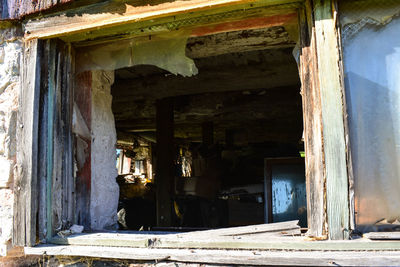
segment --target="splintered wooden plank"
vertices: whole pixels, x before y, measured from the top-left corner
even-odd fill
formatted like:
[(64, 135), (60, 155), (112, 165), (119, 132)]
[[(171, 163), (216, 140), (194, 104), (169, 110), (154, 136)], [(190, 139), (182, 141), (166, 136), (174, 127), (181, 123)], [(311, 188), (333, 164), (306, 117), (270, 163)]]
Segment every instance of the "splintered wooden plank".
[(323, 141), (326, 183), (326, 205), (329, 235), (329, 239), (347, 239), (349, 236), (349, 206), (348, 181), (346, 157), (345, 128), (344, 130), (344, 108), (341, 69), (340, 49), (337, 29), (336, 25), (337, 13), (334, 9), (334, 0), (319, 0), (314, 2), (314, 14), (316, 38), (316, 47), (318, 63), (318, 75), (320, 90), (322, 114), (323, 134)]
[(85, 246), (65, 246), (41, 245), (41, 246), (25, 248), (25, 255), (35, 255), (87, 257), (110, 259), (125, 259), (151, 261), (171, 261), (182, 262), (203, 263), (237, 265), (262, 265), (277, 266), (281, 265), (292, 266), (398, 266), (400, 259), (400, 251), (278, 251), (244, 250), (202, 249), (170, 249), (111, 247)]
[(106, 246), (129, 247), (147, 247), (149, 238), (150, 239), (154, 237), (151, 235), (143, 235), (127, 234), (123, 234), (93, 233), (86, 234), (78, 234), (62, 238), (57, 236), (52, 238), (50, 241), (51, 243), (61, 245), (73, 245)]
[(279, 236), (273, 236), (262, 239), (238, 236), (217, 236), (213, 237), (207, 236), (204, 238), (192, 236), (182, 236), (174, 234), (166, 235), (148, 234), (131, 234), (109, 233), (85, 233), (83, 234), (78, 234), (64, 238), (56, 237), (51, 240), (51, 244), (81, 246), (102, 246), (115, 247), (138, 248), (152, 248), (157, 249), (162, 248), (197, 249), (232, 249), (255, 250), (287, 250), (310, 251), (369, 251), (400, 250), (400, 242), (396, 241), (388, 241), (382, 242), (365, 239), (341, 241), (325, 240), (327, 241), (309, 241), (303, 237)]
[(282, 232), (287, 233), (289, 230), (291, 234), (301, 234), (300, 227), (298, 224), (298, 220), (294, 220), (294, 221), (275, 223), (255, 225), (238, 227), (223, 228), (219, 229), (202, 231), (191, 232), (178, 235), (184, 237), (198, 236), (206, 238), (208, 237), (225, 236), (242, 236), (247, 235), (268, 234), (266, 233), (273, 234), (278, 234)]
[(367, 238), (373, 240), (400, 240), (400, 232), (371, 232), (363, 235), (364, 238)]
[(23, 61), (21, 75), (21, 82), (19, 98), (19, 105), (17, 135), (17, 174), (14, 178), (14, 210), (13, 233), (13, 244), (17, 246), (32, 245), (36, 243), (36, 222), (38, 206), (38, 196), (39, 194), (37, 177), (38, 151), (39, 108), (40, 80), (40, 56), (38, 53), (41, 41), (35, 40), (24, 42)]
[(316, 50), (315, 34), (315, 30), (312, 19), (312, 8), (310, 1), (306, 1), (304, 10), (299, 11), (300, 17), (300, 40), (301, 48), (299, 70), (302, 85), (301, 89), (304, 127), (304, 137), (306, 177), (307, 203), (308, 235), (316, 237), (322, 237), (327, 235), (324, 192), (325, 183), (324, 156), (322, 132), (322, 117), (320, 88), (318, 76), (318, 66)]

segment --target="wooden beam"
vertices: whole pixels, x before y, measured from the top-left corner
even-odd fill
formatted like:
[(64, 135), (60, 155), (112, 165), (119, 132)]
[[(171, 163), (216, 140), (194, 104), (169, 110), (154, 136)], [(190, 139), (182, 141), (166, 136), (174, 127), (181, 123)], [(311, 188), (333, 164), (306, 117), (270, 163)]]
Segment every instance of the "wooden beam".
[(364, 238), (367, 238), (373, 240), (400, 240), (400, 232), (396, 231), (398, 232), (372, 232), (364, 234), (363, 235)]
[(310, 1), (306, 1), (306, 12), (302, 18), (300, 33), (302, 47), (300, 66), (302, 82), (306, 159), (309, 235), (316, 236), (327, 236), (331, 239), (348, 239), (350, 230), (349, 219), (349, 204), (344, 115), (345, 104), (343, 98), (342, 72), (338, 31), (336, 27), (336, 12), (334, 8), (334, 1), (330, 0), (325, 1), (317, 0), (311, 6)]
[(370, 252), (377, 251), (393, 250), (400, 251), (400, 242), (387, 240), (382, 242), (362, 239), (341, 241), (335, 240), (316, 241), (308, 240), (303, 237), (283, 236), (265, 239), (255, 239), (251, 237), (235, 236), (215, 236), (211, 238), (208, 234), (203, 238), (200, 236), (192, 237), (189, 235), (185, 237), (178, 234), (154, 234), (144, 235), (143, 232), (141, 234), (127, 233), (89, 233), (79, 234), (63, 238), (56, 237), (51, 240), (52, 244), (67, 245), (90, 246), (129, 248), (148, 248), (157, 249), (161, 248), (200, 249), (230, 249), (263, 250), (290, 250), (305, 251), (309, 252), (314, 251), (353, 251), (368, 251)]
[(335, 0), (318, 0), (314, 2), (314, 13), (316, 40), (316, 46), (318, 66), (318, 73), (322, 113), (324, 158), (326, 181), (326, 205), (329, 234), (329, 239), (345, 239), (349, 238), (349, 205), (348, 180), (346, 158), (346, 148), (344, 122), (344, 115), (343, 88), (341, 73), (341, 67), (342, 63), (340, 55), (340, 50), (337, 23), (337, 12), (334, 7)]
[(254, 225), (247, 226), (233, 227), (224, 228), (211, 230), (199, 231), (184, 233), (177, 235), (180, 237), (191, 237), (195, 238), (201, 237), (203, 238), (207, 236), (211, 238), (219, 236), (245, 236), (254, 237), (259, 234), (263, 234), (267, 233), (272, 234), (280, 234), (287, 231), (294, 230), (293, 234), (297, 234), (300, 235), (300, 227), (298, 224), (298, 220), (290, 221), (284, 222)]
[(297, 13), (291, 13), (289, 14), (279, 15), (262, 17), (256, 18), (251, 18), (235, 21), (223, 22), (218, 24), (212, 25), (201, 26), (196, 28), (192, 31), (191, 36), (203, 36), (220, 33), (236, 31), (245, 30), (265, 28), (268, 28), (276, 26), (282, 26), (290, 24), (296, 24), (298, 19)]
[(292, 39), (285, 27), (281, 26), (274, 26), (274, 27), (255, 29), (248, 29), (244, 31), (225, 32), (223, 33), (197, 37), (192, 37), (188, 39), (186, 49), (186, 56), (194, 59), (233, 53), (241, 53), (250, 51), (270, 49), (275, 49), (286, 48), (295, 46), (295, 40)]
[(375, 252), (349, 251), (345, 252), (295, 251), (272, 251), (242, 250), (176, 249), (159, 249), (137, 248), (106, 247), (86, 246), (62, 246), (43, 245), (33, 248), (25, 248), (25, 255), (38, 255), (80, 257), (87, 257), (109, 259), (128, 259), (146, 261), (153, 261), (186, 262), (209, 264), (238, 265), (259, 265), (264, 266), (267, 264), (271, 266), (330, 266), (334, 265), (339, 266), (396, 266), (400, 258), (400, 252), (396, 251)]
[(156, 209), (157, 215), (157, 226), (171, 226), (172, 206), (172, 198), (174, 191), (174, 124), (173, 101), (169, 98), (157, 100), (156, 109), (157, 107), (156, 118), (157, 131), (156, 134), (157, 141), (156, 152), (156, 172), (155, 183), (157, 188), (156, 193), (157, 191), (156, 199), (157, 205)]
[(13, 246), (33, 246), (36, 242), (36, 232), (39, 190), (38, 189), (38, 140), (39, 116), (40, 80), (41, 55), (39, 54), (41, 42), (37, 40), (26, 41), (24, 45), (21, 78), (21, 82), (19, 98), (19, 107), (17, 127), (17, 174), (14, 178), (14, 199)]
[(325, 185), (324, 152), (322, 133), (322, 117), (320, 87), (318, 73), (318, 66), (316, 50), (315, 31), (313, 24), (313, 19), (312, 8), (310, 1), (306, 1), (305, 9), (300, 12), (300, 41), (301, 49), (299, 67), (300, 76), (302, 83), (301, 91), (303, 106), (304, 140), (306, 158), (305, 156), (306, 174), (307, 208), (308, 231), (307, 235), (317, 237), (323, 237), (327, 236), (326, 213), (326, 204), (324, 195)]
[[(134, 23), (168, 17), (174, 21), (181, 15), (185, 16), (194, 12), (206, 12), (212, 10), (211, 13), (220, 12), (224, 10), (231, 10), (234, 5), (239, 10), (248, 9), (253, 7), (279, 5), (300, 2), (299, 0), (262, 0), (258, 1), (254, 0), (217, 0), (211, 2), (207, 0), (198, 0), (182, 1), (163, 2), (155, 5), (139, 5), (133, 1), (129, 2), (123, 2), (108, 1), (91, 5), (74, 10), (69, 10), (68, 15), (64, 12), (52, 14), (44, 18), (27, 20), (25, 27), (26, 38), (51, 38), (94, 31), (103, 28), (109, 28), (118, 27), (125, 24)], [(91, 36), (81, 38), (83, 40)]]
[(70, 78), (71, 72), (71, 64), (69, 60), (71, 56), (71, 51), (69, 46), (60, 40), (49, 40), (50, 52), (50, 59), (55, 62), (51, 65), (48, 85), (51, 99), (49, 101), (52, 115), (49, 115), (49, 123), (48, 146), (50, 165), (48, 180), (49, 189), (49, 197), (47, 200), (49, 202), (49, 214), (51, 217), (48, 224), (49, 230), (48, 235), (49, 239), (57, 230), (74, 223), (74, 206), (75, 190), (73, 170), (74, 168), (73, 158), (74, 152), (72, 138), (72, 114), (73, 96)]

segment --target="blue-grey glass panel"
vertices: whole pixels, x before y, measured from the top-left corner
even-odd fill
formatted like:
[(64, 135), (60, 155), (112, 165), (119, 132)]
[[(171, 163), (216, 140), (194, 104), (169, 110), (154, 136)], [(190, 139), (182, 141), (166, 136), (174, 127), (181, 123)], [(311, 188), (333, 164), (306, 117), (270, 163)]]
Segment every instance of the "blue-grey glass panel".
[(360, 225), (373, 225), (378, 221), (385, 219), (390, 222), (400, 219), (400, 87), (400, 18), (394, 18), (391, 22), (383, 26), (366, 25), (345, 41), (344, 46), (344, 59), (346, 90), (346, 96), (348, 111), (351, 150), (353, 162), (356, 224), (361, 231)]

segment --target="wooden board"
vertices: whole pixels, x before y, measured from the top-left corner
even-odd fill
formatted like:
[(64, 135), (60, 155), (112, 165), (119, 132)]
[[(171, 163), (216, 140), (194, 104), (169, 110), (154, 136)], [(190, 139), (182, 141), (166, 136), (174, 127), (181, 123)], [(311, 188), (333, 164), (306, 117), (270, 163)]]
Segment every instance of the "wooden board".
[(17, 174), (14, 178), (14, 210), (13, 233), (13, 245), (17, 246), (32, 245), (36, 244), (36, 231), (38, 203), (38, 151), (38, 125), (39, 111), (38, 107), (40, 90), (40, 56), (38, 52), (40, 47), (40, 43), (37, 39), (32, 41), (27, 41), (24, 45), (21, 78), (21, 84), (19, 98), (19, 107), (17, 127)]
[(153, 249), (104, 247), (82, 246), (59, 246), (43, 245), (32, 248), (25, 248), (25, 254), (30, 255), (43, 255), (66, 256), (89, 257), (115, 259), (129, 259), (147, 261), (160, 261), (201, 263), (234, 265), (268, 265), (277, 266), (281, 265), (292, 266), (397, 266), (400, 260), (400, 252), (396, 251), (374, 252), (320, 252), (278, 251), (260, 251), (256, 250), (242, 251), (233, 250), (181, 249)]
[[(270, 6), (278, 6), (279, 9), (285, 9), (280, 5), (302, 2), (299, 0), (218, 0), (211, 2), (207, 0), (197, 0), (185, 1), (181, 0), (161, 3), (153, 5), (141, 5), (132, 1), (127, 3), (125, 2), (108, 1), (69, 11), (67, 16), (64, 12), (55, 13), (40, 19), (34, 19), (28, 20), (25, 26), (26, 38), (50, 38), (71, 35), (70, 41), (82, 41), (88, 39), (96, 39), (107, 35), (124, 34), (131, 32), (137, 27), (152, 24), (152, 31), (162, 28), (167, 31), (189, 25), (197, 20), (202, 24), (216, 20), (207, 18), (208, 15), (235, 10), (240, 10), (245, 13), (252, 8)], [(158, 23), (165, 22), (172, 22), (176, 27), (170, 28), (159, 25), (154, 25), (154, 18)], [(197, 19), (193, 22), (194, 12), (199, 12)], [(141, 33), (149, 34), (146, 29), (142, 29), (137, 33)], [(192, 21), (178, 22), (184, 18), (189, 19), (190, 16)], [(168, 19), (160, 22), (160, 18), (168, 18)], [(124, 25), (132, 24), (128, 27), (124, 27)], [(201, 23), (203, 17), (205, 21)], [(143, 20), (147, 23), (142, 24)], [(89, 35), (85, 33), (89, 31)]]
[[(47, 197), (48, 157), (48, 114), (49, 110), (48, 85), (48, 70), (49, 64), (43, 64), (41, 68), (41, 77), (47, 77), (41, 79), (41, 84), (39, 108), (39, 131), (38, 140), (39, 152), (38, 156), (41, 160), (39, 161), (38, 176), (40, 178), (38, 182), (39, 189), (38, 202), (39, 200), (38, 217), (38, 236), (39, 240), (45, 240), (47, 236), (48, 229), (47, 228)], [(49, 61), (49, 47), (45, 41), (41, 49), (41, 61), (48, 63)]]
[(367, 238), (373, 240), (400, 240), (400, 232), (371, 232), (363, 235), (364, 238)]
[(324, 153), (322, 133), (322, 117), (320, 88), (319, 84), (315, 37), (315, 30), (313, 26), (312, 9), (310, 2), (306, 1), (305, 9), (300, 12), (300, 41), (301, 47), (299, 69), (302, 86), (301, 93), (303, 101), (304, 144), (305, 150), (307, 203), (308, 229), (308, 235), (318, 237), (323, 237), (327, 235), (324, 192), (325, 184)]
[(242, 236), (249, 235), (247, 236), (262, 234), (266, 233), (273, 234), (278, 234), (284, 232), (291, 231), (292, 234), (300, 234), (300, 226), (298, 226), (298, 220), (293, 221), (265, 224), (244, 226), (236, 227), (223, 228), (219, 229), (202, 231), (198, 231), (181, 234), (178, 236), (185, 237), (193, 237), (200, 236), (204, 237), (207, 236), (211, 237), (222, 236)]
[(270, 236), (263, 239), (259, 239), (247, 236), (212, 236), (208, 235), (200, 236), (201, 235), (194, 236), (179, 234), (150, 234), (98, 233), (82, 233), (63, 238), (57, 236), (51, 240), (51, 244), (66, 245), (93, 246), (126, 247), (133, 248), (171, 248), (192, 249), (196, 248), (203, 249), (239, 249), (250, 250), (254, 249), (261, 250), (287, 250), (310, 251), (371, 251), (400, 250), (400, 242), (396, 241), (387, 241), (381, 242), (364, 239), (341, 241), (328, 240), (324, 241), (312, 241), (305, 237), (297, 236)]
[[(71, 56), (71, 51), (70, 46), (59, 40), (50, 40), (50, 47), (51, 54), (56, 62), (55, 69), (51, 71), (54, 81), (49, 84), (49, 91), (53, 91), (53, 117), (48, 119), (52, 121), (52, 127), (48, 129), (52, 134), (53, 138), (49, 138), (50, 145), (53, 149), (52, 154), (52, 158), (51, 195), (52, 231), (53, 233), (69, 225), (74, 223), (74, 194), (75, 190), (73, 174), (73, 154), (72, 131), (72, 106), (73, 102), (72, 98), (71, 77), (71, 64), (70, 60)], [(50, 88), (51, 84), (55, 88)]]
[(315, 1), (314, 14), (316, 38), (316, 47), (318, 63), (318, 75), (320, 87), (322, 115), (324, 156), (326, 180), (326, 206), (329, 234), (329, 239), (345, 239), (349, 238), (349, 205), (348, 180), (346, 158), (346, 150), (343, 106), (344, 108), (341, 71), (340, 67), (342, 63), (340, 57), (339, 42), (336, 23), (337, 15), (333, 0), (327, 1)]

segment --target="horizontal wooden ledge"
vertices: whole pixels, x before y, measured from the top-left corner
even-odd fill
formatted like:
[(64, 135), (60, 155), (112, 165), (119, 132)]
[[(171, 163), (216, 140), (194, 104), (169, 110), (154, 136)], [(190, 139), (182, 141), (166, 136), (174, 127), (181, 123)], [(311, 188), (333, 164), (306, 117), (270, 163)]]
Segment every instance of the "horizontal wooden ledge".
[(372, 241), (367, 239), (363, 239), (342, 241), (333, 241), (329, 240), (323, 241), (308, 241), (305, 237), (295, 236), (271, 236), (260, 238), (255, 238), (235, 236), (223, 236), (213, 237), (207, 236), (203, 238), (195, 236), (163, 235), (112, 234), (108, 233), (92, 233), (88, 234), (80, 234), (64, 238), (56, 237), (51, 240), (51, 243), (61, 245), (94, 246), (120, 247), (141, 248), (169, 248), (192, 249), (239, 249), (250, 250), (254, 249), (261, 250), (285, 250), (308, 251), (371, 251), (400, 250), (400, 241)]
[(357, 251), (324, 252), (318, 251), (309, 252), (293, 251), (279, 251), (235, 250), (185, 249), (161, 249), (139, 248), (87, 246), (70, 246), (43, 245), (35, 247), (25, 247), (25, 255), (40, 255), (78, 257), (91, 257), (109, 259), (117, 259), (149, 261), (170, 261), (194, 263), (200, 263), (254, 265), (268, 265), (277, 266), (281, 265), (292, 266), (396, 266), (400, 263), (400, 251), (377, 251), (373, 252)]

